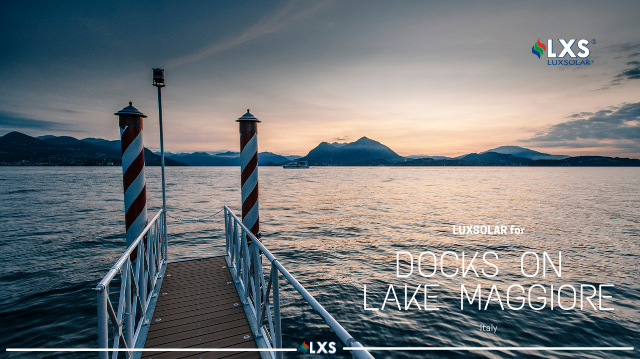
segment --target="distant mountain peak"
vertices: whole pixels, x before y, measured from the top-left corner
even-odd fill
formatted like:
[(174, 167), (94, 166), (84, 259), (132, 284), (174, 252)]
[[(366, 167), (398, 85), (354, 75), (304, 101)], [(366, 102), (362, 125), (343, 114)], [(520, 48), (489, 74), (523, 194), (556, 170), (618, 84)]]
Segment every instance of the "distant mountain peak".
[(534, 160), (559, 160), (564, 159), (570, 157), (565, 155), (553, 155), (545, 153), (540, 152), (526, 148), (518, 146), (510, 145), (505, 146), (501, 146), (481, 153), (483, 154), (491, 152), (503, 154), (507, 154), (511, 155), (515, 157), (526, 158)]
[(403, 161), (404, 159), (388, 147), (377, 141), (364, 137), (360, 137), (357, 141), (348, 143), (334, 143), (322, 142), (308, 153), (305, 157), (300, 158), (300, 160), (306, 160), (312, 165), (346, 165), (379, 162), (382, 160), (390, 163)]
[(13, 131), (8, 133), (1, 137), (8, 139), (14, 138), (17, 139), (21, 138), (22, 139), (34, 139), (34, 137), (29, 136), (23, 133), (17, 131)]

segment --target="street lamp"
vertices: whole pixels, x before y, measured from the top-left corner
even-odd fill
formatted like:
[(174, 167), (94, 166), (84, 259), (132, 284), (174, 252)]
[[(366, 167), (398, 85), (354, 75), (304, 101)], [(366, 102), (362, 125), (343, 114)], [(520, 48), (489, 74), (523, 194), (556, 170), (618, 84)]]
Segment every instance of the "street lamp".
[(165, 86), (164, 79), (164, 69), (157, 68), (153, 68), (153, 86), (157, 87), (158, 91), (159, 117), (160, 147), (161, 145), (161, 166), (162, 188), (163, 214), (163, 230), (164, 236), (163, 241), (165, 245), (165, 252), (164, 250), (165, 258), (163, 259), (168, 260), (167, 256), (168, 248), (166, 236), (167, 232), (166, 219), (166, 211), (167, 213), (166, 205), (165, 182), (165, 158), (163, 140), (162, 110), (161, 97), (161, 88)]

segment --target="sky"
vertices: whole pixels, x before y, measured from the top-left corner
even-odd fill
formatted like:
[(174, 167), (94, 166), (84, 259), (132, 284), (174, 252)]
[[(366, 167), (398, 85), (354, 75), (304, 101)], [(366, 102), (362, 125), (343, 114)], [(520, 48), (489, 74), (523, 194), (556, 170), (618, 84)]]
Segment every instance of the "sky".
[[(165, 68), (166, 87), (162, 91), (165, 150), (175, 152), (239, 150), (238, 118), (248, 110), (259, 119), (259, 150), (283, 154), (304, 155), (321, 142), (352, 142), (365, 135), (388, 146), (401, 155), (433, 155), (456, 156), (506, 145), (522, 146), (547, 153), (571, 155), (600, 155), (640, 158), (640, 1), (519, 2), (507, 1), (474, 2), (373, 1), (152, 1), (131, 3), (123, 1), (12, 2), (4, 4), (0, 17), (0, 135), (16, 130), (33, 136), (48, 134), (119, 139), (117, 112), (130, 102), (146, 115), (144, 133), (146, 147), (159, 149), (157, 89), (151, 85), (151, 68)], [(588, 39), (590, 65), (548, 65), (548, 51), (539, 58), (531, 51), (538, 38), (545, 44), (552, 38), (555, 54), (563, 50), (558, 39)]]

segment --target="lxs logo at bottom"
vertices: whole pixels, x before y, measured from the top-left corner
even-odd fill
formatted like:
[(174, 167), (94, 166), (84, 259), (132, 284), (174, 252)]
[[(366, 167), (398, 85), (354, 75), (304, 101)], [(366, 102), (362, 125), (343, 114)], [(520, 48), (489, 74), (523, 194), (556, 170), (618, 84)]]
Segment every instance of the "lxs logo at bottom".
[(303, 353), (312, 355), (312, 357), (317, 358), (336, 358), (335, 354), (336, 352), (336, 342), (316, 342), (310, 341), (308, 345), (305, 340), (300, 346), (299, 350)]

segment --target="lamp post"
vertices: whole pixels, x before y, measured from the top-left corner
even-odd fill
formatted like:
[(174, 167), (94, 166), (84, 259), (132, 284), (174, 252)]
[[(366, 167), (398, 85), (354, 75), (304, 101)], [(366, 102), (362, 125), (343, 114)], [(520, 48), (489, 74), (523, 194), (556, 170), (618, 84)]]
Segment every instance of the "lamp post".
[(165, 158), (163, 140), (162, 110), (161, 97), (161, 88), (165, 86), (164, 79), (164, 69), (157, 68), (153, 68), (153, 86), (157, 87), (158, 91), (159, 119), (160, 147), (161, 145), (161, 167), (162, 189), (163, 213), (163, 242), (165, 246), (164, 259), (167, 260), (167, 241), (166, 236), (167, 232), (166, 221), (166, 210), (165, 177)]

